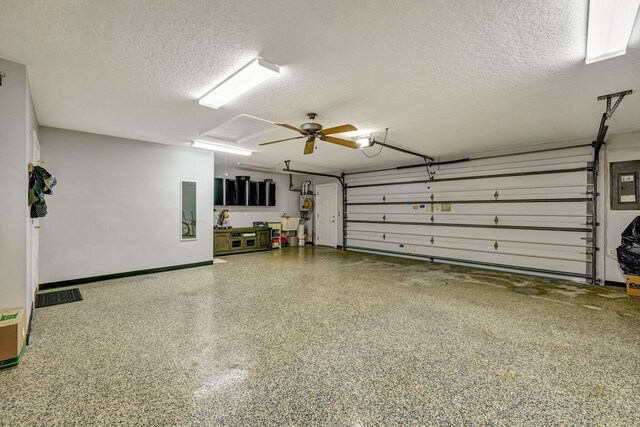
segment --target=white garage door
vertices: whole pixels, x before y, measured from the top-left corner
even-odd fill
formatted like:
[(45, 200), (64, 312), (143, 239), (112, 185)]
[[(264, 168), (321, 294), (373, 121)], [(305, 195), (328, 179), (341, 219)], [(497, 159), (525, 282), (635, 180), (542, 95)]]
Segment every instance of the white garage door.
[(461, 263), (571, 277), (586, 280), (591, 279), (592, 197), (591, 172), (592, 149), (587, 144), (577, 147), (548, 149), (540, 152), (498, 156), (431, 168), (428, 173), (425, 166), (346, 175), (346, 248), (424, 258), (434, 261)]

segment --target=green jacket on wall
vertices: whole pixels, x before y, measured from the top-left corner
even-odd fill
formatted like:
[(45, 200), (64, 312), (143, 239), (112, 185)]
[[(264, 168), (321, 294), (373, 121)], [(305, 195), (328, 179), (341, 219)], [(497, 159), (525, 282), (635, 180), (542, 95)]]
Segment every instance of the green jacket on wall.
[(34, 166), (29, 175), (29, 188), (28, 203), (31, 208), (30, 213), (30, 218), (40, 218), (46, 216), (47, 210), (45, 195), (52, 194), (52, 189), (57, 183), (57, 179), (45, 169), (40, 166)]

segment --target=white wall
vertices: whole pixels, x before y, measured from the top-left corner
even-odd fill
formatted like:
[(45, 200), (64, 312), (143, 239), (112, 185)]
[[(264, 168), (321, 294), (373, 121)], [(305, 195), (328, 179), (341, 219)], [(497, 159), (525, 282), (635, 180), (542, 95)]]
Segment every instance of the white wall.
[(30, 224), (27, 202), (28, 192), (28, 135), (31, 129), (37, 127), (29, 92), (25, 65), (0, 59), (0, 70), (6, 74), (0, 89), (0, 181), (2, 185), (2, 197), (0, 197), (0, 308), (17, 307), (26, 307), (27, 316), (30, 316), (32, 295), (27, 273), (29, 266), (26, 260), (30, 258), (30, 248), (27, 244)]
[[(30, 220), (30, 208), (27, 208), (26, 243), (26, 285), (25, 289), (26, 299), (26, 307), (28, 307), (28, 316), (34, 301), (34, 296), (37, 289), (38, 283), (35, 284), (33, 270), (34, 269), (33, 262), (34, 256), (33, 251), (38, 249), (33, 246), (34, 227), (38, 220)], [(26, 135), (27, 161), (30, 162), (34, 159), (34, 152), (33, 133), (38, 134), (39, 128), (29, 86), (27, 81), (26, 106)]]
[[(229, 178), (234, 178), (241, 175), (250, 176), (252, 181), (261, 181), (269, 178), (273, 179), (276, 184), (276, 206), (225, 206), (216, 207), (215, 217), (223, 209), (227, 209), (229, 212), (228, 224), (234, 227), (251, 227), (254, 221), (262, 221), (279, 222), (285, 213), (292, 217), (299, 217), (299, 193), (290, 191), (289, 188), (289, 176), (281, 173), (263, 172), (249, 170), (228, 166), (227, 171)], [(216, 177), (225, 178), (224, 173), (224, 166), (220, 164), (216, 168)], [(296, 188), (300, 186), (301, 177), (294, 175), (293, 181)]]
[[(46, 127), (40, 129), (41, 157), (47, 168), (59, 180), (52, 196), (48, 198), (49, 215), (41, 221), (40, 270), (40, 282), (45, 283), (153, 268), (208, 261), (212, 259), (212, 229), (213, 157), (212, 152)], [(198, 182), (198, 237), (196, 241), (181, 241), (180, 180), (193, 180)]]
[(604, 158), (602, 162), (604, 169), (602, 173), (604, 184), (600, 191), (605, 209), (605, 213), (604, 224), (606, 239), (601, 246), (601, 255), (605, 256), (605, 275), (606, 280), (619, 282), (624, 282), (625, 278), (623, 273), (619, 267), (616, 256), (611, 256), (607, 255), (608, 249), (615, 249), (620, 245), (621, 237), (621, 233), (634, 218), (640, 215), (640, 211), (636, 210), (611, 210), (609, 197), (610, 179), (610, 162), (640, 160), (640, 132), (629, 133), (614, 135), (607, 141), (603, 150)]

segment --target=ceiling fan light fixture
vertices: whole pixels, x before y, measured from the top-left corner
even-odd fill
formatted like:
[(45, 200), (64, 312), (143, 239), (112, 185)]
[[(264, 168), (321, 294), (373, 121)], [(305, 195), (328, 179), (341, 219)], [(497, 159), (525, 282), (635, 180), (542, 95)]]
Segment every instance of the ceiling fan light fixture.
[(627, 47), (640, 5), (640, 0), (590, 0), (589, 2), (586, 64), (597, 62), (626, 54)]
[(241, 155), (242, 156), (250, 156), (252, 153), (252, 151), (246, 149), (234, 147), (230, 147), (226, 145), (214, 143), (207, 141), (197, 140), (193, 140), (190, 145), (194, 148), (204, 149), (213, 151), (222, 152), (229, 154)]
[(373, 139), (371, 135), (366, 135), (368, 136), (361, 136), (356, 139), (356, 143), (362, 148), (367, 147), (373, 145)]
[(246, 92), (275, 75), (279, 74), (279, 66), (271, 63), (259, 57), (258, 57), (214, 88), (198, 100), (199, 104), (216, 109)]

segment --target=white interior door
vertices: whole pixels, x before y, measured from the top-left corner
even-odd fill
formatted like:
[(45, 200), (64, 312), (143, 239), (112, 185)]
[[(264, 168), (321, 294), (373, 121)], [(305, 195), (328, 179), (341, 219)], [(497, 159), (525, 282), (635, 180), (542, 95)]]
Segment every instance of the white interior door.
[[(39, 218), (31, 219), (33, 231), (32, 232), (32, 285), (33, 289), (31, 291), (32, 293), (37, 290), (39, 283), (39, 228), (40, 230)], [(40, 145), (35, 129), (32, 133), (33, 153), (31, 161), (36, 166), (40, 160)]]
[(323, 184), (316, 186), (316, 244), (323, 246), (337, 247), (337, 228), (338, 224), (337, 220), (338, 210), (337, 200), (338, 196), (337, 184)]

